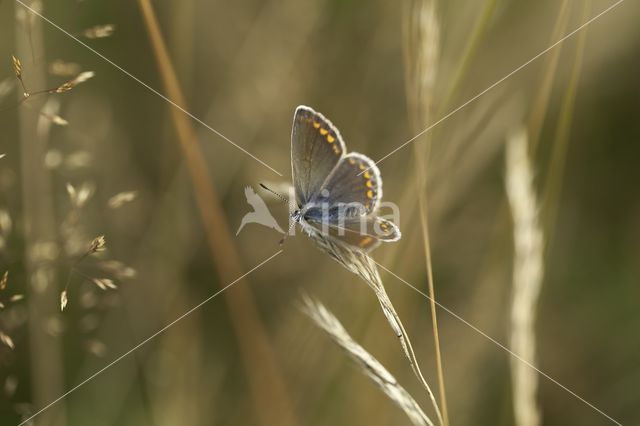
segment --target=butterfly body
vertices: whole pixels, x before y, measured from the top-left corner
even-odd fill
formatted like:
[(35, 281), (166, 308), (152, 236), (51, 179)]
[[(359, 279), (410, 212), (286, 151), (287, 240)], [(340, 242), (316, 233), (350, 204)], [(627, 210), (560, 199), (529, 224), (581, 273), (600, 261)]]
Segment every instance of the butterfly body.
[(297, 208), (292, 214), (293, 221), (300, 224), (303, 230), (311, 236), (319, 234), (337, 243), (346, 245), (352, 248), (367, 251), (373, 249), (382, 241), (397, 241), (400, 237), (400, 231), (395, 224), (376, 215), (382, 195), (382, 181), (379, 170), (373, 161), (364, 155), (356, 153), (347, 153), (345, 144), (337, 128), (321, 114), (306, 106), (299, 106), (295, 111), (292, 132), (292, 171)]

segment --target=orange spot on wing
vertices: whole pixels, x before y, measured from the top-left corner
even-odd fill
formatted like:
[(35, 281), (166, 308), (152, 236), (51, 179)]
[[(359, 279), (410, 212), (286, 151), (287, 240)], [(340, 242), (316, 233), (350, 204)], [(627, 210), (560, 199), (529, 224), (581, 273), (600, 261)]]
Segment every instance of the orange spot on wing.
[(369, 180), (366, 182), (366, 186), (369, 188), (373, 188), (374, 186), (374, 185), (373, 181)]
[(328, 134), (328, 130), (323, 128), (319, 128), (321, 129), (319, 130), (321, 135), (323, 135), (323, 136)]
[(369, 199), (373, 199), (374, 197), (374, 192), (372, 190), (368, 190), (366, 194)]
[(349, 162), (351, 165), (355, 165), (356, 162), (355, 159), (351, 158), (349, 158)]
[(314, 128), (318, 129), (319, 127), (320, 129), (320, 123), (315, 121), (313, 121), (313, 124)]
[(371, 175), (369, 171), (365, 171), (364, 174), (364, 178), (366, 179), (370, 179), (371, 177)]
[(367, 237), (360, 241), (359, 245), (360, 247), (364, 247), (373, 240), (372, 239), (371, 237)]
[(359, 165), (359, 169), (361, 170), (365, 170), (366, 168), (364, 164), (364, 163), (361, 162)]
[(335, 139), (333, 136), (329, 135), (327, 135), (327, 142), (332, 143), (336, 140)]

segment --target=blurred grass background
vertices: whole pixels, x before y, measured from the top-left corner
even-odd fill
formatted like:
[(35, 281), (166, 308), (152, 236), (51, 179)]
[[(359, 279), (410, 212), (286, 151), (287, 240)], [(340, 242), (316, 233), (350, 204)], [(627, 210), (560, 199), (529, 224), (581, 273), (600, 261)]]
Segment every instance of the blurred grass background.
[[(95, 78), (56, 98), (68, 127), (53, 126), (40, 147), (44, 153), (59, 152), (65, 160), (55, 168), (27, 147), (19, 122), (48, 99), (35, 98), (15, 109), (16, 89), (0, 100), (0, 154), (0, 208), (9, 212), (14, 228), (1, 252), (0, 272), (10, 270), (9, 291), (28, 296), (0, 313), (0, 323), (15, 341), (15, 350), (0, 346), (0, 378), (5, 388), (0, 405), (0, 424), (15, 424), (44, 405), (36, 396), (58, 375), (62, 383), (43, 399), (52, 400), (226, 284), (212, 259), (168, 104), (57, 30), (27, 14), (16, 2), (4, 0), (0, 1), (0, 80), (15, 85), (10, 55), (20, 54), (26, 78), (59, 59), (95, 72)], [(386, 366), (419, 401), (427, 402), (368, 288), (300, 236), (287, 240), (283, 253), (225, 293), (249, 291), (256, 312), (231, 312), (230, 295), (216, 298), (34, 420), (36, 424), (149, 425), (201, 424), (232, 425), (285, 424), (280, 414), (297, 424), (404, 424), (404, 417), (296, 308), (300, 289), (319, 297), (337, 315), (351, 334)], [(197, 123), (193, 123), (205, 163), (229, 229), (219, 231), (234, 234), (249, 207), (244, 199), (244, 186), (290, 179), (290, 119), (297, 104), (310, 105), (337, 124), (350, 149), (378, 159), (412, 136), (405, 96), (401, 4), (382, 1), (210, 1), (152, 2), (189, 111), (284, 174), (282, 179)], [(625, 425), (640, 423), (640, 339), (640, 263), (640, 156), (639, 5), (628, 0), (588, 27), (557, 198), (550, 208), (557, 217), (546, 246), (546, 266), (537, 324), (538, 367)], [(508, 342), (512, 258), (512, 224), (505, 208), (503, 145), (509, 132), (529, 121), (553, 51), (438, 126), (430, 135), (431, 155), (428, 163), (429, 219), (437, 300), (498, 340)], [(455, 1), (437, 3), (441, 35), (437, 78), (433, 95), (436, 112), (447, 113), (550, 45), (559, 13), (560, 1)], [(71, 208), (64, 185), (92, 182), (97, 190), (81, 213), (76, 232), (89, 237), (106, 234), (109, 257), (133, 266), (137, 278), (120, 281), (118, 291), (100, 292), (76, 277), (67, 311), (53, 310), (34, 323), (31, 302), (35, 299), (25, 231), (25, 176), (42, 172), (47, 176), (52, 202), (52, 222), (60, 226)], [(443, 311), (438, 312), (448, 404), (452, 424), (513, 425), (508, 354)], [(75, 35), (95, 25), (116, 24), (111, 38), (82, 40), (163, 94), (163, 84), (138, 3), (130, 1), (44, 1), (42, 14)], [(378, 248), (373, 257), (421, 290), (427, 289), (411, 147), (380, 163), (386, 199), (400, 204), (403, 240)], [(577, 35), (562, 43), (534, 159), (537, 189), (544, 189), (576, 57)], [(427, 379), (436, 387), (434, 352), (428, 301), (386, 273), (385, 285), (409, 332)], [(600, 425), (608, 420), (542, 377), (537, 395), (544, 425)], [(245, 272), (277, 251), (279, 236), (271, 230), (250, 224), (231, 242)], [(49, 282), (48, 308), (57, 308), (68, 265), (63, 251), (55, 258), (56, 278)], [(41, 25), (42, 55), (18, 53), (17, 44)], [(584, 23), (584, 0), (570, 0), (564, 34)], [(272, 371), (260, 352), (248, 351), (239, 334), (264, 338), (273, 359)], [(111, 195), (138, 190), (138, 199), (114, 211), (105, 207)], [(60, 359), (35, 351), (34, 329), (53, 342)], [(590, 17), (612, 4), (609, 0), (590, 1)], [(47, 73), (46, 87), (56, 87), (66, 79)], [(47, 375), (34, 374), (33, 360), (42, 358)], [(281, 381), (283, 392), (271, 392), (270, 373)], [(280, 224), (285, 224), (286, 210), (273, 202)], [(466, 60), (466, 69), (452, 94), (456, 74)], [(255, 314), (262, 331), (242, 321)], [(24, 170), (25, 164), (41, 164), (42, 170)]]

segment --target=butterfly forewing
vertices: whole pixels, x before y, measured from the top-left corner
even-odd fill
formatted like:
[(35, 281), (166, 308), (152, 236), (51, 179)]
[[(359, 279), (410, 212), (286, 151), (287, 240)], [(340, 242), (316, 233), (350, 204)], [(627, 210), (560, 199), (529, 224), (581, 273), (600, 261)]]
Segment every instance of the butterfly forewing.
[(338, 131), (332, 123), (319, 113), (310, 108), (300, 105), (295, 111), (293, 124), (291, 145), (292, 149), (292, 173), (298, 207), (302, 207), (318, 194), (324, 182), (343, 156), (345, 151), (345, 146)]

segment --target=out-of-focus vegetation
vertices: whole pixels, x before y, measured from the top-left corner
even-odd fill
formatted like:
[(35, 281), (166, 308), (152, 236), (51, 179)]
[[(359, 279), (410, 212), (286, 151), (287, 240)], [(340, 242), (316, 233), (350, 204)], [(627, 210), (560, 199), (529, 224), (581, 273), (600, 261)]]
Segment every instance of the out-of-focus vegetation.
[[(0, 425), (17, 425), (116, 359), (115, 364), (34, 418), (35, 425), (397, 425), (409, 420), (300, 310), (300, 290), (312, 295), (333, 312), (354, 340), (374, 356), (434, 420), (428, 397), (416, 379), (368, 286), (320, 251), (301, 232), (284, 243), (283, 252), (239, 281), (235, 280), (278, 252), (279, 233), (252, 223), (235, 235), (243, 215), (251, 210), (243, 195), (245, 186), (290, 181), (290, 125), (295, 106), (305, 103), (326, 115), (340, 130), (349, 148), (378, 160), (613, 4), (611, 0), (515, 1), (308, 1), (286, 0), (196, 1), (0, 0), (0, 163), (0, 275), (9, 272), (0, 293)], [(534, 307), (535, 366), (622, 424), (640, 423), (640, 309), (640, 155), (639, 4), (627, 0), (380, 163), (385, 199), (400, 205), (403, 239), (372, 252), (378, 262), (423, 292), (428, 293), (420, 203), (425, 202), (436, 300), (505, 346), (510, 346), (514, 278), (514, 225), (505, 188), (505, 144), (517, 131), (526, 131), (540, 228), (544, 237), (540, 294)], [(514, 425), (513, 356), (444, 310), (437, 312), (450, 425)], [(429, 300), (381, 269), (381, 277), (410, 337), (425, 377), (437, 394), (438, 382)], [(542, 425), (606, 425), (610, 420), (546, 378), (539, 376), (535, 397)], [(412, 20), (415, 5), (433, 7), (438, 39), (424, 62), (424, 44), (407, 42), (407, 26), (430, 22)], [(141, 80), (279, 172), (283, 178), (143, 86)], [(230, 287), (122, 359), (127, 352), (233, 281)], [(287, 208), (273, 199), (269, 207), (285, 228)], [(22, 2), (70, 34), (66, 34), (23, 7)], [(430, 90), (418, 93), (421, 79), (428, 74)], [(93, 245), (104, 234), (106, 251)]]

